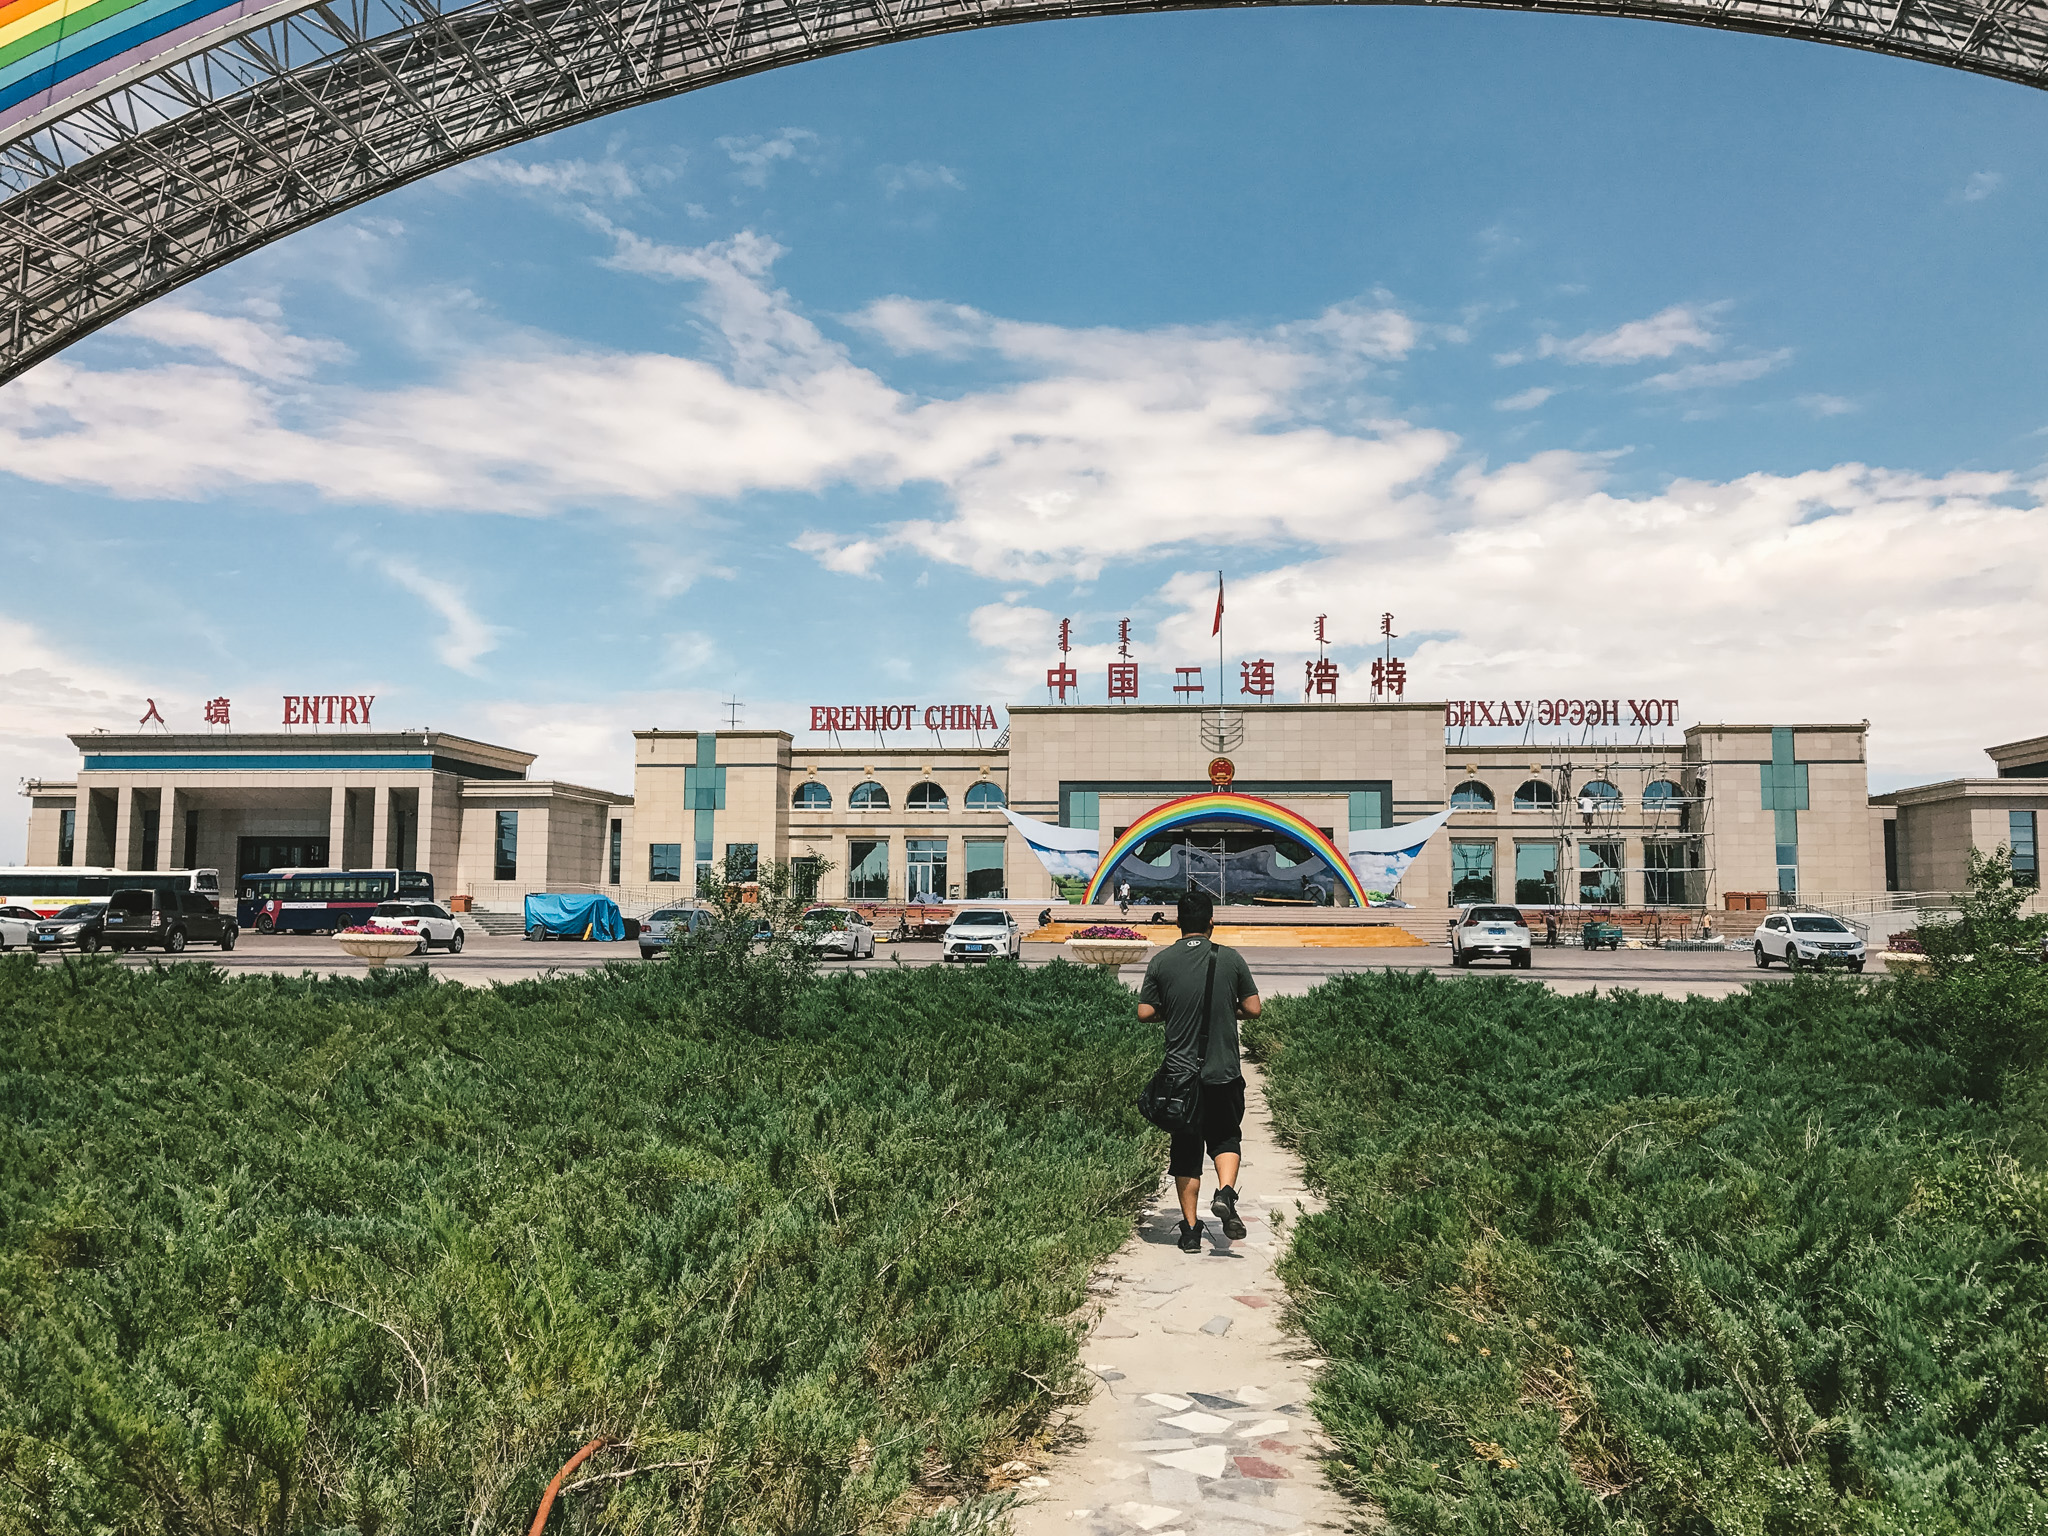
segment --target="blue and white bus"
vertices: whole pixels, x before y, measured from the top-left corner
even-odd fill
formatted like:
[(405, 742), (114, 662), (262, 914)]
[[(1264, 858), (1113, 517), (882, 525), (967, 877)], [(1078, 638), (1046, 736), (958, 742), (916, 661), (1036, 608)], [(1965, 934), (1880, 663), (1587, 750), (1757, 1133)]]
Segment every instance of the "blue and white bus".
[(397, 898), (433, 899), (433, 881), (430, 873), (389, 869), (326, 870), (282, 869), (239, 876), (237, 883), (237, 919), (244, 930), (262, 934), (282, 932), (329, 933), (364, 924), (378, 903)]

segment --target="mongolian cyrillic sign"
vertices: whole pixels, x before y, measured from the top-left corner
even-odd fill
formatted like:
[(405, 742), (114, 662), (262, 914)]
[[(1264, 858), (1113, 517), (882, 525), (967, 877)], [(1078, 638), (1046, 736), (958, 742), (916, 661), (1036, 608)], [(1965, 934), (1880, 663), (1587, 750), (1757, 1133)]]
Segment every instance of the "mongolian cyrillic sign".
[(1539, 726), (1675, 726), (1679, 721), (1679, 701), (1675, 699), (1629, 699), (1555, 698), (1528, 700), (1491, 699), (1447, 701), (1445, 708), (1446, 727), (1520, 727), (1533, 723)]
[(975, 731), (1000, 729), (1000, 723), (993, 707), (970, 704), (920, 706), (908, 705), (812, 706), (810, 710), (810, 730), (822, 732), (888, 732), (923, 728), (935, 731)]

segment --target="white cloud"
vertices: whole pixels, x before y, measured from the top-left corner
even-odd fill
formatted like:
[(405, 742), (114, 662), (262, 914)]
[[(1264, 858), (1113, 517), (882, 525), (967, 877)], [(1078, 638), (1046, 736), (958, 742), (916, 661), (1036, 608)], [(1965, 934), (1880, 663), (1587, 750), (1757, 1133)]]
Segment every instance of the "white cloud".
[(1712, 350), (1721, 340), (1710, 324), (1712, 309), (1677, 304), (1645, 319), (1628, 322), (1609, 332), (1586, 333), (1566, 340), (1545, 334), (1538, 343), (1538, 355), (1562, 357), (1566, 362), (1613, 366), (1667, 358), (1682, 350), (1691, 348)]
[(1532, 387), (1494, 402), (1496, 410), (1515, 412), (1534, 410), (1544, 404), (1559, 392), (1555, 389), (1543, 387)]
[[(1212, 666), (1213, 565), (1231, 568), (1230, 653), (1269, 656), (1297, 680), (1313, 614), (1339, 615), (1338, 662), (1352, 670), (1370, 655), (1369, 615), (1389, 607), (1422, 642), (1409, 661), (1420, 697), (1601, 689), (1681, 697), (1693, 718), (1873, 718), (1885, 771), (1982, 772), (1981, 744), (2014, 735), (2012, 682), (2048, 661), (2037, 618), (2048, 591), (2048, 488), (1989, 473), (1928, 478), (1858, 464), (1621, 494), (1610, 488), (1611, 456), (1554, 450), (1483, 464), (1451, 433), (1354, 404), (1358, 368), (1401, 357), (1427, 330), (1377, 303), (1267, 329), (1171, 327), (1142, 331), (1021, 323), (959, 305), (885, 298), (852, 322), (894, 352), (971, 357), (985, 381), (936, 398), (913, 394), (860, 365), (772, 281), (777, 246), (750, 234), (686, 250), (613, 230), (616, 266), (677, 284), (705, 331), (703, 357), (566, 347), (524, 335), (459, 359), (434, 380), (381, 391), (327, 385), (316, 369), (285, 384), (217, 360), (93, 371), (60, 357), (0, 391), (0, 462), (20, 477), (144, 497), (251, 484), (303, 485), (336, 499), (541, 515), (608, 502), (632, 518), (635, 542), (673, 558), (645, 580), (689, 584), (718, 558), (678, 532), (709, 521), (705, 506), (760, 491), (914, 493), (927, 512), (906, 520), (755, 528), (847, 574), (883, 574), (892, 554), (995, 578), (1007, 595), (973, 610), (968, 631), (1017, 699), (1037, 695), (1057, 618), (1046, 593), (1140, 561), (1184, 567), (1134, 601), (1148, 683), (1180, 663)], [(50, 731), (95, 718), (124, 684), (50, 666), (55, 683), (13, 675), (0, 691), (0, 731), (18, 730), (16, 701), (47, 687)], [(386, 570), (440, 614), (449, 665), (473, 670), (499, 637), (455, 585), (406, 566)], [(1675, 368), (1650, 382), (1665, 392), (1741, 383), (1785, 362), (1782, 352)], [(639, 704), (593, 705), (563, 760), (597, 761)], [(1788, 643), (1831, 657), (1824, 699), (1808, 674), (1771, 664)], [(1076, 661), (1100, 677), (1110, 624), (1092, 622)], [(507, 714), (497, 734), (536, 741), (545, 725)], [(12, 665), (33, 674), (37, 653), (17, 645)], [(716, 684), (692, 717), (716, 719)], [(74, 765), (45, 744), (53, 772)]]
[(1830, 417), (1852, 413), (1860, 408), (1856, 403), (1842, 397), (1821, 393), (1810, 393), (1798, 396), (1796, 403), (1817, 417)]
[(339, 342), (296, 336), (277, 322), (274, 311), (256, 316), (221, 315), (169, 299), (145, 307), (121, 321), (120, 332), (175, 350), (197, 352), (264, 380), (301, 379), (322, 363), (344, 361), (352, 354)]
[(1992, 171), (1977, 171), (1969, 177), (1959, 195), (1961, 200), (1968, 202), (1980, 201), (1989, 197), (2001, 187), (2005, 179), (2003, 173)]
[(956, 171), (946, 165), (923, 162), (913, 162), (900, 165), (886, 164), (878, 167), (876, 173), (886, 195), (892, 199), (908, 192), (926, 192), (942, 190), (964, 190), (964, 183)]
[(822, 142), (817, 132), (802, 127), (787, 127), (774, 136), (721, 137), (715, 142), (739, 169), (739, 181), (753, 187), (765, 187), (774, 167), (783, 162), (802, 163), (813, 159)]
[(451, 583), (425, 574), (407, 562), (387, 558), (380, 562), (381, 568), (393, 581), (425, 602), (440, 618), (446, 628), (436, 644), (436, 651), (443, 663), (456, 671), (474, 675), (478, 658), (496, 648), (503, 629), (485, 622), (470, 606), (463, 592)]
[(445, 184), (482, 183), (567, 197), (624, 200), (639, 196), (642, 190), (639, 179), (623, 162), (610, 158), (593, 161), (581, 159), (521, 161), (502, 154), (457, 165), (441, 177)]
[(1718, 388), (1751, 381), (1773, 371), (1789, 360), (1793, 354), (1789, 348), (1758, 356), (1692, 365), (1652, 376), (1642, 381), (1642, 388), (1666, 392)]

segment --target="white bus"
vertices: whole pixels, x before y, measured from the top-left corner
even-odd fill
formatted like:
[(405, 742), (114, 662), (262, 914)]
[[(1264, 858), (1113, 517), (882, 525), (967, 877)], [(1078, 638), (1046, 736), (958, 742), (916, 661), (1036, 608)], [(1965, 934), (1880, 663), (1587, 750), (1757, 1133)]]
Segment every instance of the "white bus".
[(171, 871), (126, 871), (94, 867), (0, 867), (0, 905), (29, 907), (45, 918), (74, 903), (104, 898), (119, 889), (189, 890), (205, 897), (218, 909), (220, 902), (219, 870), (213, 868)]

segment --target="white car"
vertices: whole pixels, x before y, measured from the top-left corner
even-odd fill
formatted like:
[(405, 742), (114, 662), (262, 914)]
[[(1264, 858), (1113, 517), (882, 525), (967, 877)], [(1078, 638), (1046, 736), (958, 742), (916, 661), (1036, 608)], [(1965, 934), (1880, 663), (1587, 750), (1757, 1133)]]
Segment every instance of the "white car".
[(686, 906), (671, 906), (658, 909), (640, 919), (638, 942), (643, 960), (652, 960), (666, 945), (701, 929), (711, 921), (711, 914), (708, 909)]
[(26, 907), (15, 905), (0, 906), (0, 953), (15, 947), (29, 947), (31, 942), (30, 936), (33, 925), (40, 920), (40, 914)]
[(1475, 905), (1466, 909), (1450, 928), (1451, 958), (1453, 966), (1469, 967), (1476, 958), (1506, 959), (1512, 968), (1530, 968), (1533, 962), (1532, 935), (1520, 912), (1512, 906)]
[(804, 914), (803, 921), (812, 952), (824, 959), (835, 956), (851, 960), (874, 956), (876, 942), (872, 928), (856, 911), (836, 908), (813, 908)]
[(942, 959), (946, 962), (988, 961), (999, 957), (1020, 958), (1022, 938), (1021, 930), (1012, 914), (1000, 909), (968, 909), (956, 913), (942, 935)]
[(366, 926), (418, 935), (419, 943), (416, 953), (425, 954), (438, 945), (452, 954), (460, 953), (464, 947), (465, 933), (461, 925), (449, 911), (433, 902), (417, 900), (381, 902), (373, 911)]
[(1794, 971), (1806, 965), (1844, 965), (1857, 974), (1865, 969), (1866, 945), (1856, 932), (1840, 919), (1827, 913), (1791, 913), (1771, 915), (1758, 928), (1754, 937), (1753, 959), (1757, 969), (1767, 969), (1773, 961), (1781, 961)]

